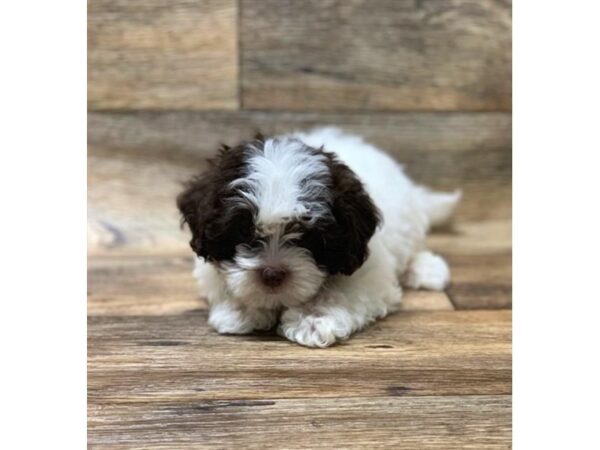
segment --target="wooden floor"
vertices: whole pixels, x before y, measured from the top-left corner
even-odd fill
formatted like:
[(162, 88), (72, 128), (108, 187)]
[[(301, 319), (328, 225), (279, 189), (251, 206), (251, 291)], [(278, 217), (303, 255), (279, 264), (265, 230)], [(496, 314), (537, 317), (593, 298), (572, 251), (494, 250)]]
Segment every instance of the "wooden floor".
[(457, 224), (453, 230), (431, 236), (431, 245), (449, 259), (455, 279), (447, 293), (407, 292), (402, 310), (347, 341), (328, 349), (306, 349), (267, 333), (239, 337), (218, 335), (206, 325), (207, 312), (190, 276), (191, 256), (187, 254), (116, 253), (92, 255), (89, 259), (89, 380), (89, 444), (91, 448), (249, 448), (510, 448), (511, 440), (511, 276), (510, 224), (507, 220)]

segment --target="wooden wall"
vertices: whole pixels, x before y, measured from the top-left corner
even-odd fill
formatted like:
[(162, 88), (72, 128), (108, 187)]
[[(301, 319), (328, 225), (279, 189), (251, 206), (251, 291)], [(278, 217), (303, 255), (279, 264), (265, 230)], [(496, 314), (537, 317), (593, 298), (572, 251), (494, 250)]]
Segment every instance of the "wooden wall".
[(88, 146), (90, 253), (147, 250), (161, 252), (186, 249), (186, 234), (180, 231), (174, 201), (180, 182), (202, 167), (204, 158), (221, 142), (234, 143), (258, 130), (268, 133), (332, 124), (362, 134), (401, 160), (414, 178), (440, 188), (463, 188), (466, 195), (458, 215), (461, 221), (491, 221), (511, 218), (511, 0), (263, 0), (95, 0), (89, 2), (88, 71), (89, 142)]

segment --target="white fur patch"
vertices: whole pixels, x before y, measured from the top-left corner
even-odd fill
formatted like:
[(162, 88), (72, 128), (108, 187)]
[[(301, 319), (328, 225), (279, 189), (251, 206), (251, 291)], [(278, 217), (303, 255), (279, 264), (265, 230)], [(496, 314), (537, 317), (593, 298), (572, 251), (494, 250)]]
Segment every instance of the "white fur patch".
[(225, 302), (216, 304), (211, 308), (209, 316), (209, 324), (220, 333), (225, 334), (246, 334), (256, 330), (266, 330), (274, 326), (277, 320), (277, 309), (255, 308), (248, 309), (237, 306), (235, 303)]
[(297, 139), (284, 137), (265, 140), (263, 150), (256, 148), (251, 148), (252, 153), (248, 160), (249, 172), (247, 176), (234, 182), (233, 186), (239, 188), (242, 194), (257, 210), (257, 225), (268, 227), (272, 224), (278, 224), (290, 217), (300, 217), (309, 214), (313, 219), (328, 212), (322, 199), (327, 196), (327, 189), (321, 180), (329, 176), (326, 158), (322, 155), (309, 152), (304, 144)]
[[(240, 249), (232, 264), (223, 264), (222, 270), (225, 276), (226, 285), (229, 292), (242, 303), (255, 306), (266, 307), (290, 306), (301, 304), (311, 299), (317, 292), (325, 278), (325, 274), (316, 265), (309, 251), (299, 247), (279, 247), (274, 239), (268, 243), (266, 250), (257, 254)], [(267, 265), (284, 266), (288, 272), (287, 278), (282, 286), (271, 292), (261, 281), (259, 271)]]

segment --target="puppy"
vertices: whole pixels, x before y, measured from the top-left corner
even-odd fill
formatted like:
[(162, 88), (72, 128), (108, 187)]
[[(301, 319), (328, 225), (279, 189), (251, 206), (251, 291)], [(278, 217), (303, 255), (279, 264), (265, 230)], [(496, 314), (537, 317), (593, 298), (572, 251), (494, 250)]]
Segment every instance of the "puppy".
[(210, 305), (209, 322), (220, 334), (243, 334), (272, 328), (279, 321), (278, 334), (307, 347), (328, 347), (398, 308), (402, 295), (401, 283), (409, 288), (443, 290), (450, 280), (449, 268), (442, 258), (427, 250), (424, 240), (429, 227), (447, 221), (460, 197), (460, 193), (436, 193), (415, 184), (404, 174), (402, 168), (386, 154), (357, 137), (333, 128), (325, 128), (271, 138), (260, 137), (232, 148), (224, 146), (212, 161), (207, 172), (191, 180), (177, 199), (178, 207), (192, 234), (190, 245), (197, 256), (194, 274)]

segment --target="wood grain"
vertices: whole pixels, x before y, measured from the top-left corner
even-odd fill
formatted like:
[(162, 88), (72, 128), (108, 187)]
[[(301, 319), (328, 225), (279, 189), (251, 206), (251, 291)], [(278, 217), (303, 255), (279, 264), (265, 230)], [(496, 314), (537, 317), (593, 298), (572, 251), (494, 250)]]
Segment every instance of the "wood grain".
[(113, 255), (90, 258), (88, 262), (88, 315), (152, 315), (179, 314), (205, 307), (192, 276), (192, 256), (190, 251), (182, 255)]
[(167, 3), (160, 0), (132, 1), (128, 0), (95, 0), (88, 2), (88, 105), (90, 109), (174, 109), (234, 109), (238, 107), (237, 6), (236, 0), (204, 0), (198, 1), (174, 0)]
[(93, 316), (88, 320), (88, 401), (95, 405), (164, 401), (190, 402), (208, 400), (242, 399), (247, 400), (298, 398), (326, 398), (510, 394), (511, 390), (511, 311), (473, 311), (399, 312), (369, 327), (349, 340), (328, 349), (308, 349), (287, 341), (269, 332), (243, 336), (221, 336), (207, 326), (205, 309), (185, 314), (156, 316)]
[(427, 240), (429, 247), (438, 252), (445, 255), (462, 255), (466, 257), (470, 255), (482, 255), (507, 254), (511, 252), (512, 246), (512, 220), (508, 217), (496, 220), (456, 221), (449, 227), (441, 229), (429, 235)]
[(410, 174), (419, 180), (454, 186), (457, 182), (491, 180), (509, 181), (512, 167), (511, 113), (359, 113), (347, 114), (307, 112), (287, 113), (247, 111), (241, 112), (182, 112), (95, 113), (90, 113), (88, 121), (90, 145), (116, 151), (180, 159), (212, 154), (220, 143), (235, 144), (254, 135), (259, 130), (269, 135), (322, 126), (332, 125), (360, 135), (399, 159), (407, 168)]
[(452, 284), (447, 290), (454, 306), (458, 309), (479, 309), (512, 308), (512, 225), (510, 219), (503, 220), (470, 222), (456, 222), (451, 229), (430, 235), (428, 239), (429, 246), (434, 250), (444, 255), (451, 269), (452, 277)]
[(448, 291), (454, 305), (459, 309), (512, 308), (512, 252), (496, 253), (478, 255), (464, 255), (452, 254), (448, 256), (448, 261), (452, 270), (453, 281)]
[(249, 448), (449, 448), (505, 448), (510, 443), (511, 377), (510, 311), (401, 312), (377, 323), (343, 344), (324, 350), (305, 349), (268, 333), (245, 336), (220, 336), (206, 326), (206, 311), (200, 310), (185, 314), (156, 316), (95, 316), (88, 320), (88, 440), (92, 448), (179, 448), (193, 446), (216, 448), (244, 447)]
[(91, 253), (125, 248), (164, 251), (182, 251), (187, 248), (186, 235), (178, 229), (178, 214), (173, 202), (182, 181), (203, 168), (205, 157), (212, 155), (220, 142), (235, 143), (251, 136), (258, 130), (274, 134), (326, 124), (332, 124), (362, 135), (390, 153), (405, 164), (409, 174), (419, 181), (441, 189), (463, 188), (465, 195), (458, 212), (459, 221), (487, 220), (510, 217), (511, 201), (511, 116), (505, 113), (412, 113), (342, 114), (241, 112), (235, 113), (182, 112), (90, 113), (89, 118), (88, 196), (89, 202), (89, 240)]
[(402, 0), (309, 0), (305, 1), (259, 0), (241, 0), (240, 22), (243, 108), (297, 110), (510, 110), (511, 103), (511, 1), (479, 0), (424, 1)]
[(210, 402), (192, 401), (181, 403), (164, 402), (129, 405), (90, 405), (89, 441), (92, 448), (157, 448), (168, 449), (186, 448), (303, 449), (312, 448), (376, 449), (453, 449), (476, 448), (505, 449), (511, 446), (511, 396), (478, 396), (474, 397), (397, 397), (385, 399), (360, 398), (260, 401), (224, 401)]

